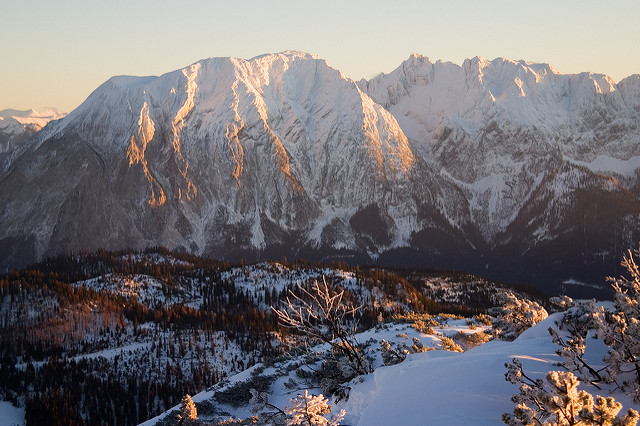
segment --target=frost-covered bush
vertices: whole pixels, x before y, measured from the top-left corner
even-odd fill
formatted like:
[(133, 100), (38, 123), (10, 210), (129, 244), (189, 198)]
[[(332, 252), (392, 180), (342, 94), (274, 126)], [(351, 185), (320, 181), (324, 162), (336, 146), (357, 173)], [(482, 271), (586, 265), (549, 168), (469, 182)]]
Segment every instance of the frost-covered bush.
[(579, 335), (586, 337), (588, 331), (595, 328), (595, 314), (597, 310), (594, 299), (588, 300), (575, 300), (565, 295), (558, 297), (553, 297), (549, 300), (564, 312), (561, 318), (557, 323), (560, 329), (569, 331), (573, 335)]
[(456, 352), (463, 352), (463, 349), (450, 338), (445, 336), (441, 336), (440, 339), (440, 344), (442, 349), (444, 350)]
[(484, 332), (485, 331), (480, 331), (473, 333), (466, 333), (460, 330), (454, 337), (454, 341), (457, 342), (460, 347), (465, 350), (469, 349), (487, 342), (492, 339), (491, 335)]
[(183, 397), (182, 401), (181, 414), (183, 419), (196, 420), (198, 416), (196, 406), (192, 399), (188, 394)]
[(197, 410), (195, 404), (192, 399), (190, 395), (186, 394), (182, 399), (181, 406), (181, 411), (178, 417), (179, 421), (178, 422), (179, 424), (188, 425), (196, 425), (198, 418)]
[(545, 378), (546, 384), (540, 379), (534, 380), (528, 377), (523, 371), (521, 362), (515, 358), (512, 364), (504, 364), (507, 368), (506, 380), (519, 386), (520, 392), (512, 397), (512, 401), (518, 404), (512, 413), (504, 413), (502, 417), (503, 422), (511, 426), (548, 425), (568, 426), (573, 425), (596, 426), (635, 426), (639, 418), (639, 413), (631, 408), (622, 418), (618, 414), (623, 406), (612, 397), (593, 396), (586, 391), (577, 389), (580, 382), (573, 373), (569, 372), (552, 371), (547, 373)]
[(555, 351), (562, 359), (559, 365), (576, 374), (579, 380), (595, 384), (603, 380), (599, 370), (587, 363), (585, 359), (586, 341), (589, 330), (595, 329), (596, 310), (595, 300), (581, 300), (575, 301), (567, 296), (551, 298), (552, 303), (565, 310), (560, 320), (556, 322), (558, 330), (549, 327), (549, 332), (555, 344), (560, 347)]
[(412, 328), (422, 333), (427, 334), (435, 334), (433, 327), (439, 327), (440, 323), (432, 315), (424, 313), (409, 312), (405, 314), (399, 315), (395, 315), (393, 319), (397, 322), (401, 322), (410, 323)]
[(403, 342), (397, 345), (396, 349), (392, 348), (391, 343), (383, 339), (380, 344), (381, 355), (384, 365), (394, 365), (404, 361), (407, 355), (411, 353), (419, 353), (433, 350), (436, 348), (426, 347), (417, 337), (413, 337), (411, 346), (409, 347)]
[(527, 329), (540, 322), (548, 317), (548, 313), (541, 305), (534, 301), (519, 298), (511, 292), (506, 292), (502, 297), (503, 301), (502, 306), (489, 309), (488, 314), (494, 317), (492, 324), (500, 338), (507, 340), (514, 340), (523, 332)]
[(489, 315), (483, 314), (479, 314), (475, 316), (474, 317), (474, 318), (478, 324), (487, 326), (491, 326), (492, 324), (492, 319)]
[[(617, 383), (623, 389), (633, 395), (635, 402), (640, 403), (640, 272), (630, 250), (621, 263), (629, 273), (629, 277), (609, 278), (615, 291), (612, 312), (602, 307), (598, 312), (596, 318), (597, 337), (603, 340), (609, 348), (604, 360), (607, 364), (608, 380)], [(640, 256), (640, 250), (635, 250), (636, 256)]]
[(292, 425), (315, 426), (315, 425), (328, 426), (335, 426), (340, 424), (346, 413), (342, 410), (336, 415), (329, 419), (324, 416), (331, 412), (331, 407), (326, 399), (322, 394), (317, 396), (311, 395), (305, 390), (304, 394), (290, 400), (290, 406), (286, 410), (290, 417), (286, 421), (287, 426)]
[(186, 394), (181, 401), (180, 411), (173, 411), (163, 419), (157, 422), (157, 425), (166, 426), (176, 426), (180, 425), (189, 426), (198, 426), (206, 424), (199, 420), (196, 405), (193, 401), (190, 395)]
[(439, 318), (444, 321), (449, 320), (459, 320), (464, 318), (461, 315), (445, 313), (440, 313), (436, 316)]
[[(623, 259), (622, 264), (627, 270), (629, 277), (609, 278), (615, 291), (613, 308), (597, 307), (594, 300), (575, 301), (566, 296), (551, 299), (552, 303), (566, 311), (557, 323), (558, 329), (550, 328), (549, 332), (559, 348), (556, 352), (563, 358), (560, 364), (568, 372), (549, 372), (545, 378), (550, 389), (546, 389), (542, 380), (532, 380), (523, 373), (521, 363), (515, 359), (513, 364), (507, 364), (507, 380), (520, 386), (520, 394), (514, 395), (513, 399), (518, 405), (512, 414), (503, 414), (503, 420), (510, 425), (550, 424), (567, 425), (636, 425), (640, 415), (634, 410), (629, 410), (623, 417), (617, 416), (622, 406), (611, 397), (594, 397), (585, 391), (577, 391), (580, 380), (589, 382), (600, 390), (601, 383), (609, 384), (611, 390), (620, 389), (628, 392), (636, 403), (640, 403), (640, 272), (630, 251)], [(585, 361), (586, 339), (592, 329), (596, 330), (595, 337), (600, 338), (609, 348), (603, 360), (605, 368), (594, 368)], [(640, 256), (640, 250), (636, 250), (636, 256)]]
[(413, 343), (411, 347), (410, 348), (410, 352), (413, 353), (418, 353), (425, 352), (429, 350), (429, 348), (425, 347), (423, 343), (416, 337), (413, 337), (412, 342)]

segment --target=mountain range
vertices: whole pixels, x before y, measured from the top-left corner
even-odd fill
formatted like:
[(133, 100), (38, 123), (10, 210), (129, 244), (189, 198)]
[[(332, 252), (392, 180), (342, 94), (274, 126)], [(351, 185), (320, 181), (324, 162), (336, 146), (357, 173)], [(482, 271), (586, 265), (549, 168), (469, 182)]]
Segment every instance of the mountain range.
[(477, 57), (458, 65), (413, 54), (391, 73), (355, 82), (317, 56), (290, 51), (248, 59), (210, 58), (158, 77), (113, 77), (95, 90), (79, 108), (5, 149), (0, 158), (0, 267), (5, 270), (58, 254), (99, 249), (141, 248), (160, 245), (197, 254), (232, 260), (286, 257), (456, 269), (479, 273), (491, 278), (530, 284), (554, 292), (562, 290), (578, 291), (604, 283), (624, 252), (640, 239), (640, 74), (616, 83), (606, 76), (592, 73), (562, 74), (549, 65), (503, 59), (487, 60)]
[(51, 108), (44, 111), (7, 109), (0, 111), (0, 159), (2, 159), (4, 154), (11, 150), (22, 141), (26, 140), (31, 135), (41, 130), (49, 121), (63, 118), (67, 114), (58, 112), (55, 108)]

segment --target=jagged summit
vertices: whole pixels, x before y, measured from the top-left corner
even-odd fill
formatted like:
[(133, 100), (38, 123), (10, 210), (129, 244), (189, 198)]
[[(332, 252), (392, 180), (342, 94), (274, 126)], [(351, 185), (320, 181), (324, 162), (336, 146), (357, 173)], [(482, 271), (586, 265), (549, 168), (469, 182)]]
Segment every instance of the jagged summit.
[[(461, 66), (451, 63), (431, 62), (425, 57), (413, 55), (395, 70), (359, 84), (374, 100), (387, 108), (398, 118), (405, 133), (411, 138), (418, 141), (436, 137), (443, 118), (471, 134), (479, 132), (493, 120), (500, 124), (509, 123), (522, 127), (533, 128), (550, 127), (568, 129), (585, 124), (584, 120), (595, 103), (604, 103), (612, 120), (637, 120), (637, 114), (624, 106), (627, 91), (632, 90), (629, 84), (616, 85), (608, 76), (592, 73), (562, 74), (549, 65), (499, 58), (489, 61), (480, 57), (466, 60)], [(594, 119), (589, 119), (590, 125), (595, 125)], [(568, 132), (564, 137), (571, 137)]]
[[(638, 237), (640, 146), (640, 78), (634, 75), (616, 84), (606, 76), (591, 73), (563, 74), (546, 64), (476, 57), (458, 65), (413, 54), (394, 71), (356, 83), (315, 55), (291, 51), (248, 58), (209, 58), (157, 77), (113, 77), (93, 92), (84, 103), (62, 120), (54, 121), (18, 150), (11, 150), (3, 164), (0, 191), (8, 202), (0, 212), (0, 255), (5, 266), (73, 250), (164, 245), (210, 256), (256, 258), (286, 256), (459, 268), (475, 271), (511, 270), (498, 278), (526, 277), (528, 284), (539, 274), (552, 274), (546, 255), (560, 251), (558, 263), (586, 275), (585, 265), (610, 270), (620, 256), (615, 247), (630, 247)], [(504, 253), (520, 253), (522, 260), (504, 264)]]
[(275, 53), (270, 53), (259, 55), (250, 59), (249, 61), (259, 60), (266, 58), (272, 58), (276, 57), (292, 59), (306, 59), (323, 60), (321, 57), (315, 54), (301, 51), (291, 50), (286, 50), (286, 51)]

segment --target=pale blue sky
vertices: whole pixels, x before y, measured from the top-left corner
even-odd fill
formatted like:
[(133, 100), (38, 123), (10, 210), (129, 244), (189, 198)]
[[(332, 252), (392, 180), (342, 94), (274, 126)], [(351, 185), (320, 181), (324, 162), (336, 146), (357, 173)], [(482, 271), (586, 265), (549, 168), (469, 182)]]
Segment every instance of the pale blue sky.
[(616, 81), (640, 71), (640, 0), (583, 1), (565, 0), (504, 0), (380, 1), (376, 0), (338, 1), (298, 1), (106, 0), (0, 0), (0, 108), (26, 109), (53, 106), (67, 112), (76, 107), (98, 86), (113, 75), (157, 75), (181, 68), (203, 58), (223, 56), (250, 58), (261, 54), (289, 50), (299, 50), (317, 54), (354, 80), (392, 71), (413, 52), (425, 55), (434, 61), (440, 59), (460, 64), (466, 58), (481, 56), (490, 59), (501, 57), (549, 63), (564, 74), (586, 71), (608, 74)]

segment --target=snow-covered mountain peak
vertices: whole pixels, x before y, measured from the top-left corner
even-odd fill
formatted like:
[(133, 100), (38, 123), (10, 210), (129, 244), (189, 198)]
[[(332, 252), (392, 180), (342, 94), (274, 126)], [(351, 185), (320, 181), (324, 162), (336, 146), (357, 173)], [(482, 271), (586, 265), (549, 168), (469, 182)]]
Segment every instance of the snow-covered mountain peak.
[(471, 67), (480, 69), (484, 69), (492, 64), (492, 62), (485, 58), (481, 56), (475, 56), (475, 57), (468, 59), (463, 60), (462, 68)]
[(426, 64), (431, 64), (431, 60), (426, 56), (415, 52), (410, 54), (407, 60), (403, 61), (402, 65), (404, 69), (405, 68), (420, 66)]
[(596, 93), (601, 94), (608, 94), (616, 90), (616, 84), (614, 80), (607, 75), (592, 73), (588, 73), (589, 79), (593, 82)]
[[(395, 115), (404, 131), (412, 139), (423, 141), (439, 137), (444, 125), (450, 127), (459, 127), (469, 134), (480, 132), (493, 121), (531, 129), (550, 126), (561, 128), (585, 124), (585, 114), (596, 103), (603, 103), (602, 107), (615, 121), (628, 115), (614, 81), (606, 75), (590, 73), (572, 74), (562, 74), (548, 64), (544, 64), (498, 58), (490, 61), (480, 57), (465, 60), (462, 66), (440, 62), (432, 63), (423, 57), (413, 55), (395, 70), (359, 84), (365, 92)], [(629, 78), (622, 86), (626, 92), (634, 92), (633, 78)], [(590, 126), (599, 125), (588, 117), (586, 121)], [(622, 94), (625, 99), (634, 97)]]
[[(0, 212), (0, 240), (7, 247), (25, 240), (33, 260), (65, 250), (161, 245), (226, 258), (278, 251), (270, 256), (320, 252), (355, 257), (355, 261), (406, 259), (398, 250), (414, 250), (416, 259), (463, 259), (447, 266), (490, 263), (483, 255), (506, 246), (523, 251), (558, 238), (574, 238), (572, 219), (591, 220), (593, 233), (615, 219), (619, 236), (633, 235), (637, 207), (638, 176), (640, 109), (640, 76), (632, 76), (617, 84), (603, 74), (562, 74), (549, 65), (520, 60), (472, 58), (459, 65), (412, 54), (392, 72), (356, 83), (314, 54), (288, 51), (249, 58), (209, 58), (157, 77), (114, 77), (95, 90), (81, 106), (31, 139), (27, 149), (11, 151), (3, 160), (0, 193), (7, 194), (8, 206)], [(595, 203), (613, 211), (590, 219), (577, 212)], [(623, 200), (609, 204), (607, 196)], [(597, 250), (609, 250), (604, 242)]]
[(626, 90), (632, 89), (632, 88), (636, 90), (640, 90), (640, 74), (634, 74), (632, 75), (627, 77), (620, 81), (617, 85), (620, 87), (625, 87)]
[[(407, 139), (394, 116), (376, 103), (351, 80), (316, 56), (299, 52), (283, 52), (250, 59), (228, 58), (204, 59), (184, 68), (156, 77), (114, 77), (95, 90), (81, 106), (38, 139), (40, 146), (51, 140), (65, 140), (63, 144), (47, 144), (57, 157), (78, 162), (76, 180), (87, 185), (102, 177), (95, 173), (95, 169), (107, 170), (108, 185), (118, 191), (116, 204), (130, 206), (123, 215), (135, 220), (128, 212), (142, 209), (155, 218), (169, 216), (154, 224), (132, 225), (131, 238), (153, 232), (170, 241), (169, 245), (190, 246), (194, 252), (205, 252), (212, 229), (241, 229), (245, 237), (239, 244), (246, 248), (262, 247), (291, 231), (309, 233), (314, 244), (329, 244), (333, 247), (349, 247), (355, 239), (349, 220), (358, 210), (370, 205), (383, 205), (407, 196), (405, 186), (416, 160)], [(401, 235), (389, 238), (386, 230), (381, 233), (384, 245), (407, 244), (413, 218), (407, 215), (392, 220), (385, 212), (381, 219), (387, 228), (403, 228)], [(344, 235), (322, 236), (322, 230), (329, 225), (346, 229)], [(92, 222), (101, 221), (106, 234), (112, 225), (108, 217), (97, 219)], [(52, 238), (53, 225), (41, 233), (44, 239)], [(401, 209), (412, 211), (414, 202), (411, 198)], [(89, 152), (92, 166), (77, 151)], [(99, 197), (100, 192), (91, 191), (92, 197)], [(319, 235), (313, 232), (317, 220)], [(51, 211), (63, 208), (58, 204)]]
[[(513, 222), (532, 192), (548, 172), (549, 165), (540, 163), (540, 159), (565, 158), (581, 164), (590, 164), (599, 173), (607, 163), (607, 174), (620, 169), (619, 160), (626, 161), (637, 156), (640, 140), (624, 129), (635, 129), (640, 123), (638, 119), (638, 84), (629, 79), (617, 87), (608, 76), (592, 73), (562, 74), (549, 65), (498, 58), (491, 61), (479, 56), (465, 61), (461, 66), (452, 63), (430, 62), (424, 57), (413, 55), (391, 73), (380, 75), (369, 81), (362, 81), (358, 84), (376, 102), (384, 106), (397, 120), (403, 132), (413, 143), (414, 150), (425, 160), (441, 170), (441, 174), (463, 185), (475, 223), (479, 223), (485, 238), (491, 240)], [(522, 186), (512, 185), (503, 180), (507, 176), (519, 176), (517, 180), (528, 183)], [(613, 157), (616, 161), (597, 160)]]
[(138, 87), (142, 87), (149, 84), (153, 81), (159, 78), (158, 76), (145, 76), (141, 77), (137, 76), (129, 76), (123, 75), (121, 76), (116, 76), (112, 77), (103, 84), (96, 90), (113, 90), (117, 89), (122, 90), (132, 89)]
[(259, 55), (249, 59), (250, 62), (267, 58), (274, 58), (278, 57), (282, 58), (286, 58), (290, 60), (301, 59), (323, 59), (315, 54), (301, 51), (291, 50), (286, 50), (286, 51), (275, 53), (270, 53)]

